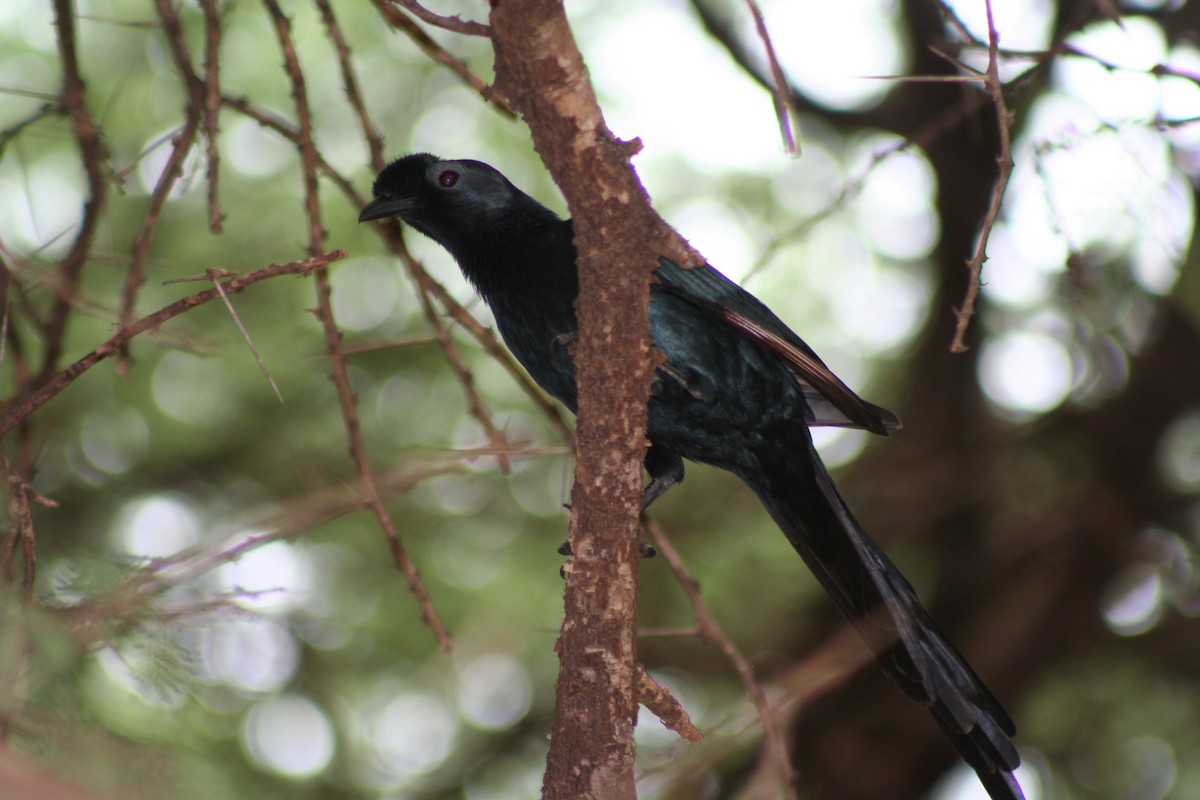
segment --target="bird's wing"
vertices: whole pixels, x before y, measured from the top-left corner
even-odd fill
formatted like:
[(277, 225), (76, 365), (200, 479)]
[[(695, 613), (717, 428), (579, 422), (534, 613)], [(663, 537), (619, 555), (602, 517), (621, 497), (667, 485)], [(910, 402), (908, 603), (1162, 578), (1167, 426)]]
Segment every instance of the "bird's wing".
[(720, 318), (733, 329), (765, 346), (780, 356), (803, 389), (814, 418), (811, 424), (821, 426), (860, 427), (882, 435), (899, 428), (901, 424), (894, 414), (859, 397), (836, 376), (810, 347), (758, 299), (708, 265), (685, 269), (666, 259), (661, 259), (656, 275), (661, 289), (680, 296)]

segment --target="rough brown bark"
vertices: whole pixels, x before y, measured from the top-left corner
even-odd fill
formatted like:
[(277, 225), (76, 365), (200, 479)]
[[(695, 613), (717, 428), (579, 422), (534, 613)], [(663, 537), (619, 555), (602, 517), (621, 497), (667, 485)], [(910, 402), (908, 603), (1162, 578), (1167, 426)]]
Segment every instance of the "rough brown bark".
[(579, 337), (575, 350), (579, 403), (571, 537), (574, 559), (567, 582), (564, 619), (557, 646), (560, 662), (556, 709), (543, 788), (544, 798), (635, 798), (633, 731), (637, 712), (636, 625), (638, 513), (646, 438), (646, 409), (653, 358), (648, 336), (649, 279), (659, 256), (686, 250), (654, 212), (628, 160), (636, 148), (616, 139), (607, 128), (561, 4), (553, 0), (506, 0), (493, 3), (491, 21), (497, 88), (529, 124), (536, 149), (563, 192), (574, 220), (580, 272)]

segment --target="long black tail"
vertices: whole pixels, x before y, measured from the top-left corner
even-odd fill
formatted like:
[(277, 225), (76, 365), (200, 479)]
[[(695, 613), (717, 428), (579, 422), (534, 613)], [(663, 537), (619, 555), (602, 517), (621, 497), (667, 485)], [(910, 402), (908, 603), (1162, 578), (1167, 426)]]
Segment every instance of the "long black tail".
[(1022, 790), (1012, 774), (1021, 761), (1011, 738), (1016, 728), (996, 699), (934, 623), (910, 584), (855, 520), (804, 431), (804, 442), (785, 448), (775, 441), (766, 453), (759, 453), (762, 470), (755, 475), (743, 475), (803, 559), (876, 655), (882, 667), (910, 698), (928, 707), (963, 759), (974, 769), (993, 800), (1023, 800)]

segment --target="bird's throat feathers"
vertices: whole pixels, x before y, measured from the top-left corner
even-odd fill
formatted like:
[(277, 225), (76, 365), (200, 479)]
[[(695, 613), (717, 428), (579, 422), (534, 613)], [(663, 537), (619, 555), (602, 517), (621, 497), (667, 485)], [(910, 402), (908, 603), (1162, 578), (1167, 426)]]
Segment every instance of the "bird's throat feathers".
[(547, 213), (538, 220), (528, 216), (489, 226), (487, 231), (471, 231), (472, 235), (455, 237), (449, 242), (439, 240), (457, 261), (464, 275), (476, 288), (489, 305), (508, 297), (527, 295), (532, 288), (538, 293), (568, 294), (572, 302), (579, 291), (571, 224), (542, 208)]

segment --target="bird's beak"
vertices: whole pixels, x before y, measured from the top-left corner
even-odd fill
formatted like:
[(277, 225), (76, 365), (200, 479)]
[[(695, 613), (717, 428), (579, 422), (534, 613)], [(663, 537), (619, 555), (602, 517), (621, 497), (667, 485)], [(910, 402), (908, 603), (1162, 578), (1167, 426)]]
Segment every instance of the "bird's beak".
[(412, 198), (398, 197), (389, 197), (385, 196), (375, 198), (364, 207), (358, 218), (359, 223), (394, 216), (403, 216), (405, 212), (412, 210), (416, 206)]

